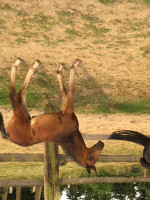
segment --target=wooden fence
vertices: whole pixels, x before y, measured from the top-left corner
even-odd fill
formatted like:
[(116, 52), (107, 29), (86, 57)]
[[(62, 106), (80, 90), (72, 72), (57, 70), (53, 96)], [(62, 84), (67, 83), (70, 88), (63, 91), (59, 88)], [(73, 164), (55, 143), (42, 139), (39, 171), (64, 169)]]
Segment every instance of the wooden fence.
[[(21, 187), (26, 187), (26, 186), (30, 187), (35, 186), (35, 200), (40, 200), (42, 186), (44, 186), (44, 200), (59, 200), (59, 184), (65, 185), (78, 184), (102, 183), (121, 183), (125, 182), (129, 183), (136, 182), (150, 182), (150, 177), (102, 177), (80, 178), (73, 178), (59, 179), (59, 166), (64, 165), (68, 162), (72, 162), (74, 160), (66, 154), (58, 154), (58, 145), (51, 143), (44, 143), (45, 150), (44, 154), (20, 154), (6, 153), (0, 154), (0, 162), (44, 162), (44, 180), (0, 180), (0, 187), (7, 189), (3, 196), (3, 200), (7, 200), (8, 187), (16, 187), (16, 200), (20, 200), (21, 196)], [(98, 162), (139, 162), (140, 157), (136, 156), (126, 155), (100, 155)], [(102, 137), (92, 135), (92, 137), (87, 134), (83, 136), (85, 140), (92, 140), (90, 139), (98, 140)], [(102, 138), (107, 140), (108, 135), (103, 135)]]

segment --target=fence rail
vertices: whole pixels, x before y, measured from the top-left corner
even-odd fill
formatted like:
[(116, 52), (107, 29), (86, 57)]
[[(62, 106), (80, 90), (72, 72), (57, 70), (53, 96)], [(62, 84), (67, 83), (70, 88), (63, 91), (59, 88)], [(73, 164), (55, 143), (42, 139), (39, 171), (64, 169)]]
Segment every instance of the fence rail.
[[(52, 177), (46, 174), (51, 174), (53, 176), (54, 176), (54, 172), (50, 173), (47, 170), (52, 168), (50, 167), (45, 171), (49, 173), (44, 174), (44, 180), (42, 179), (30, 180), (0, 180), (0, 187), (6, 188), (11, 187), (16, 187), (16, 200), (20, 200), (21, 198), (21, 187), (36, 187), (35, 198), (35, 200), (40, 200), (42, 186), (44, 186), (44, 195), (46, 200), (58, 200), (59, 198), (59, 184), (62, 185), (83, 184), (100, 183), (122, 183), (143, 182), (150, 182), (150, 177), (100, 177), (78, 178), (70, 178), (60, 179), (59, 176), (59, 171), (55, 171), (57, 177), (54, 177), (54, 182), (53, 184), (48, 184)], [(47, 163), (44, 158), (44, 154), (40, 153), (36, 154), (6, 153), (1, 153), (0, 156), (0, 162), (45, 162), (43, 163), (48, 164), (50, 163), (49, 162)], [(100, 155), (98, 161), (99, 162), (130, 162), (134, 163), (139, 162), (140, 158), (139, 156), (131, 155)], [(68, 162), (70, 162), (74, 161), (69, 155), (65, 154), (58, 154), (54, 157), (59, 159), (59, 165), (64, 165)], [(109, 136), (107, 135), (95, 135), (83, 134), (83, 138), (86, 140), (107, 140)], [(2, 199), (6, 200), (7, 198), (8, 191), (6, 191), (3, 195)], [(50, 157), (53, 155), (48, 155), (46, 152), (46, 156)], [(45, 182), (47, 179), (47, 188)], [(57, 166), (55, 164), (53, 167)], [(51, 165), (53, 163), (51, 162), (50, 162)], [(50, 149), (47, 150), (50, 151)], [(56, 152), (55, 149), (54, 152)]]
[[(150, 177), (89, 177), (87, 178), (71, 178), (59, 179), (59, 184), (62, 185), (66, 185), (81, 184), (85, 184), (102, 183), (125, 183), (142, 182), (150, 182)], [(0, 187), (19, 187), (17, 186), (24, 187), (41, 186), (45, 185), (44, 184), (44, 180), (42, 179), (37, 180), (39, 179), (33, 180), (35, 179), (30, 179), (32, 180), (0, 180)]]
[[(1, 154), (0, 155), (0, 162), (43, 162), (44, 160), (44, 155), (42, 154), (27, 154), (9, 153), (3, 153)], [(100, 155), (98, 161), (101, 162), (139, 162), (140, 158), (139, 156), (131, 155)], [(59, 159), (60, 165), (64, 165), (66, 162), (70, 162), (74, 160), (68, 155), (66, 154), (59, 154)]]

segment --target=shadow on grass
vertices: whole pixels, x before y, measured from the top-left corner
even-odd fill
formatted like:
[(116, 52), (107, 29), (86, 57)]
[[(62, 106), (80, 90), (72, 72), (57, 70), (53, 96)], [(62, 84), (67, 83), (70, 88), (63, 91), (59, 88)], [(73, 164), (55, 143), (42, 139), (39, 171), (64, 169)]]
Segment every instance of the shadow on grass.
[[(79, 81), (75, 81), (75, 89), (76, 87), (74, 104), (76, 112), (89, 113), (130, 113), (128, 114), (137, 113), (150, 113), (150, 98), (148, 97), (142, 98), (138, 96), (130, 98), (129, 96), (125, 98), (117, 96), (111, 96), (105, 93), (103, 89), (103, 85), (99, 85), (95, 78), (90, 74), (88, 72), (84, 65), (80, 68), (81, 72), (79, 72), (85, 76), (82, 80), (79, 75)], [(33, 77), (29, 86), (27, 96), (27, 100), (29, 108), (32, 108), (42, 110), (50, 102), (57, 111), (60, 111), (60, 101), (61, 101), (59, 85), (55, 74), (51, 75), (48, 75), (47, 72), (40, 72), (36, 71)], [(10, 107), (8, 96), (9, 89), (10, 83), (10, 78), (8, 75), (8, 70), (1, 70), (1, 75), (0, 98), (0, 106)], [(22, 84), (27, 70), (23, 68), (21, 75), (17, 75), (17, 91), (19, 90)], [(78, 76), (78, 74), (75, 75)], [(50, 111), (51, 113), (51, 108)]]
[(85, 78), (79, 81), (81, 82), (79, 83), (80, 87), (75, 93), (75, 107), (77, 111), (77, 112), (92, 113), (126, 113), (131, 114), (146, 113), (150, 113), (150, 98), (148, 97), (142, 98), (139, 96), (132, 96), (134, 97), (126, 96), (125, 98), (121, 96), (112, 96), (105, 93), (103, 89), (103, 85), (100, 85), (92, 75), (88, 73), (86, 67), (82, 66), (81, 70), (82, 70), (81, 74), (85, 74)]

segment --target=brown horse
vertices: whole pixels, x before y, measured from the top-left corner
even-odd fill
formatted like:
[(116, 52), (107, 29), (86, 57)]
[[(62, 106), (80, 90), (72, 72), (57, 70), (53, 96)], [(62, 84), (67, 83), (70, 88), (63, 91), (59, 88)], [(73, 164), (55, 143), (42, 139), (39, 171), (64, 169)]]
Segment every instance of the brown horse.
[(34, 65), (31, 68), (30, 67), (24, 82), (18, 94), (17, 95), (16, 88), (16, 76), (18, 67), (20, 67), (22, 60), (19, 58), (12, 67), (11, 76), (11, 84), (10, 88), (9, 97), (13, 110), (13, 116), (8, 124), (7, 131), (5, 130), (3, 120), (2, 114), (0, 112), (0, 130), (3, 137), (8, 139), (14, 143), (24, 147), (39, 143), (48, 141), (57, 143), (64, 149), (80, 164), (86, 168), (90, 174), (91, 169), (96, 171), (95, 164), (104, 146), (103, 142), (100, 141), (96, 144), (90, 148), (87, 148), (81, 134), (79, 130), (79, 124), (76, 116), (74, 112), (73, 100), (74, 96), (74, 85), (73, 87), (74, 79), (74, 72), (75, 68), (79, 65), (81, 61), (77, 59), (72, 66), (70, 72), (69, 87), (68, 94), (64, 86), (62, 78), (62, 74), (63, 64), (60, 64), (57, 74), (58, 79), (61, 90), (62, 98), (61, 106), (62, 108), (62, 112), (52, 113), (48, 114), (44, 114), (31, 118), (27, 107), (26, 98), (26, 94), (28, 85), (31, 78), (36, 68), (40, 66), (40, 61), (35, 61)]
[(143, 154), (143, 158), (140, 159), (141, 165), (146, 168), (149, 169), (150, 169), (150, 138), (141, 133), (135, 131), (127, 130), (120, 130), (122, 131), (117, 131), (112, 133), (112, 134), (109, 138), (109, 139), (122, 140), (133, 142), (141, 145), (144, 146)]

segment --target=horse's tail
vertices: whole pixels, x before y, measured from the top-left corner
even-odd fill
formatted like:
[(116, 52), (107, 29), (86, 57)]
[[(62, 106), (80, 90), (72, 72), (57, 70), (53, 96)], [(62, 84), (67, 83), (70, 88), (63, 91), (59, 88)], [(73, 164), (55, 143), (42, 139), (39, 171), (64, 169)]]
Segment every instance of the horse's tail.
[(2, 136), (4, 139), (8, 139), (9, 136), (8, 135), (5, 130), (4, 125), (3, 116), (1, 112), (0, 113), (0, 131), (2, 135)]
[(146, 146), (147, 142), (148, 142), (149, 138), (141, 133), (135, 131), (127, 130), (120, 130), (122, 131), (117, 131), (112, 133), (109, 138), (110, 139), (121, 140), (130, 141), (141, 145)]

